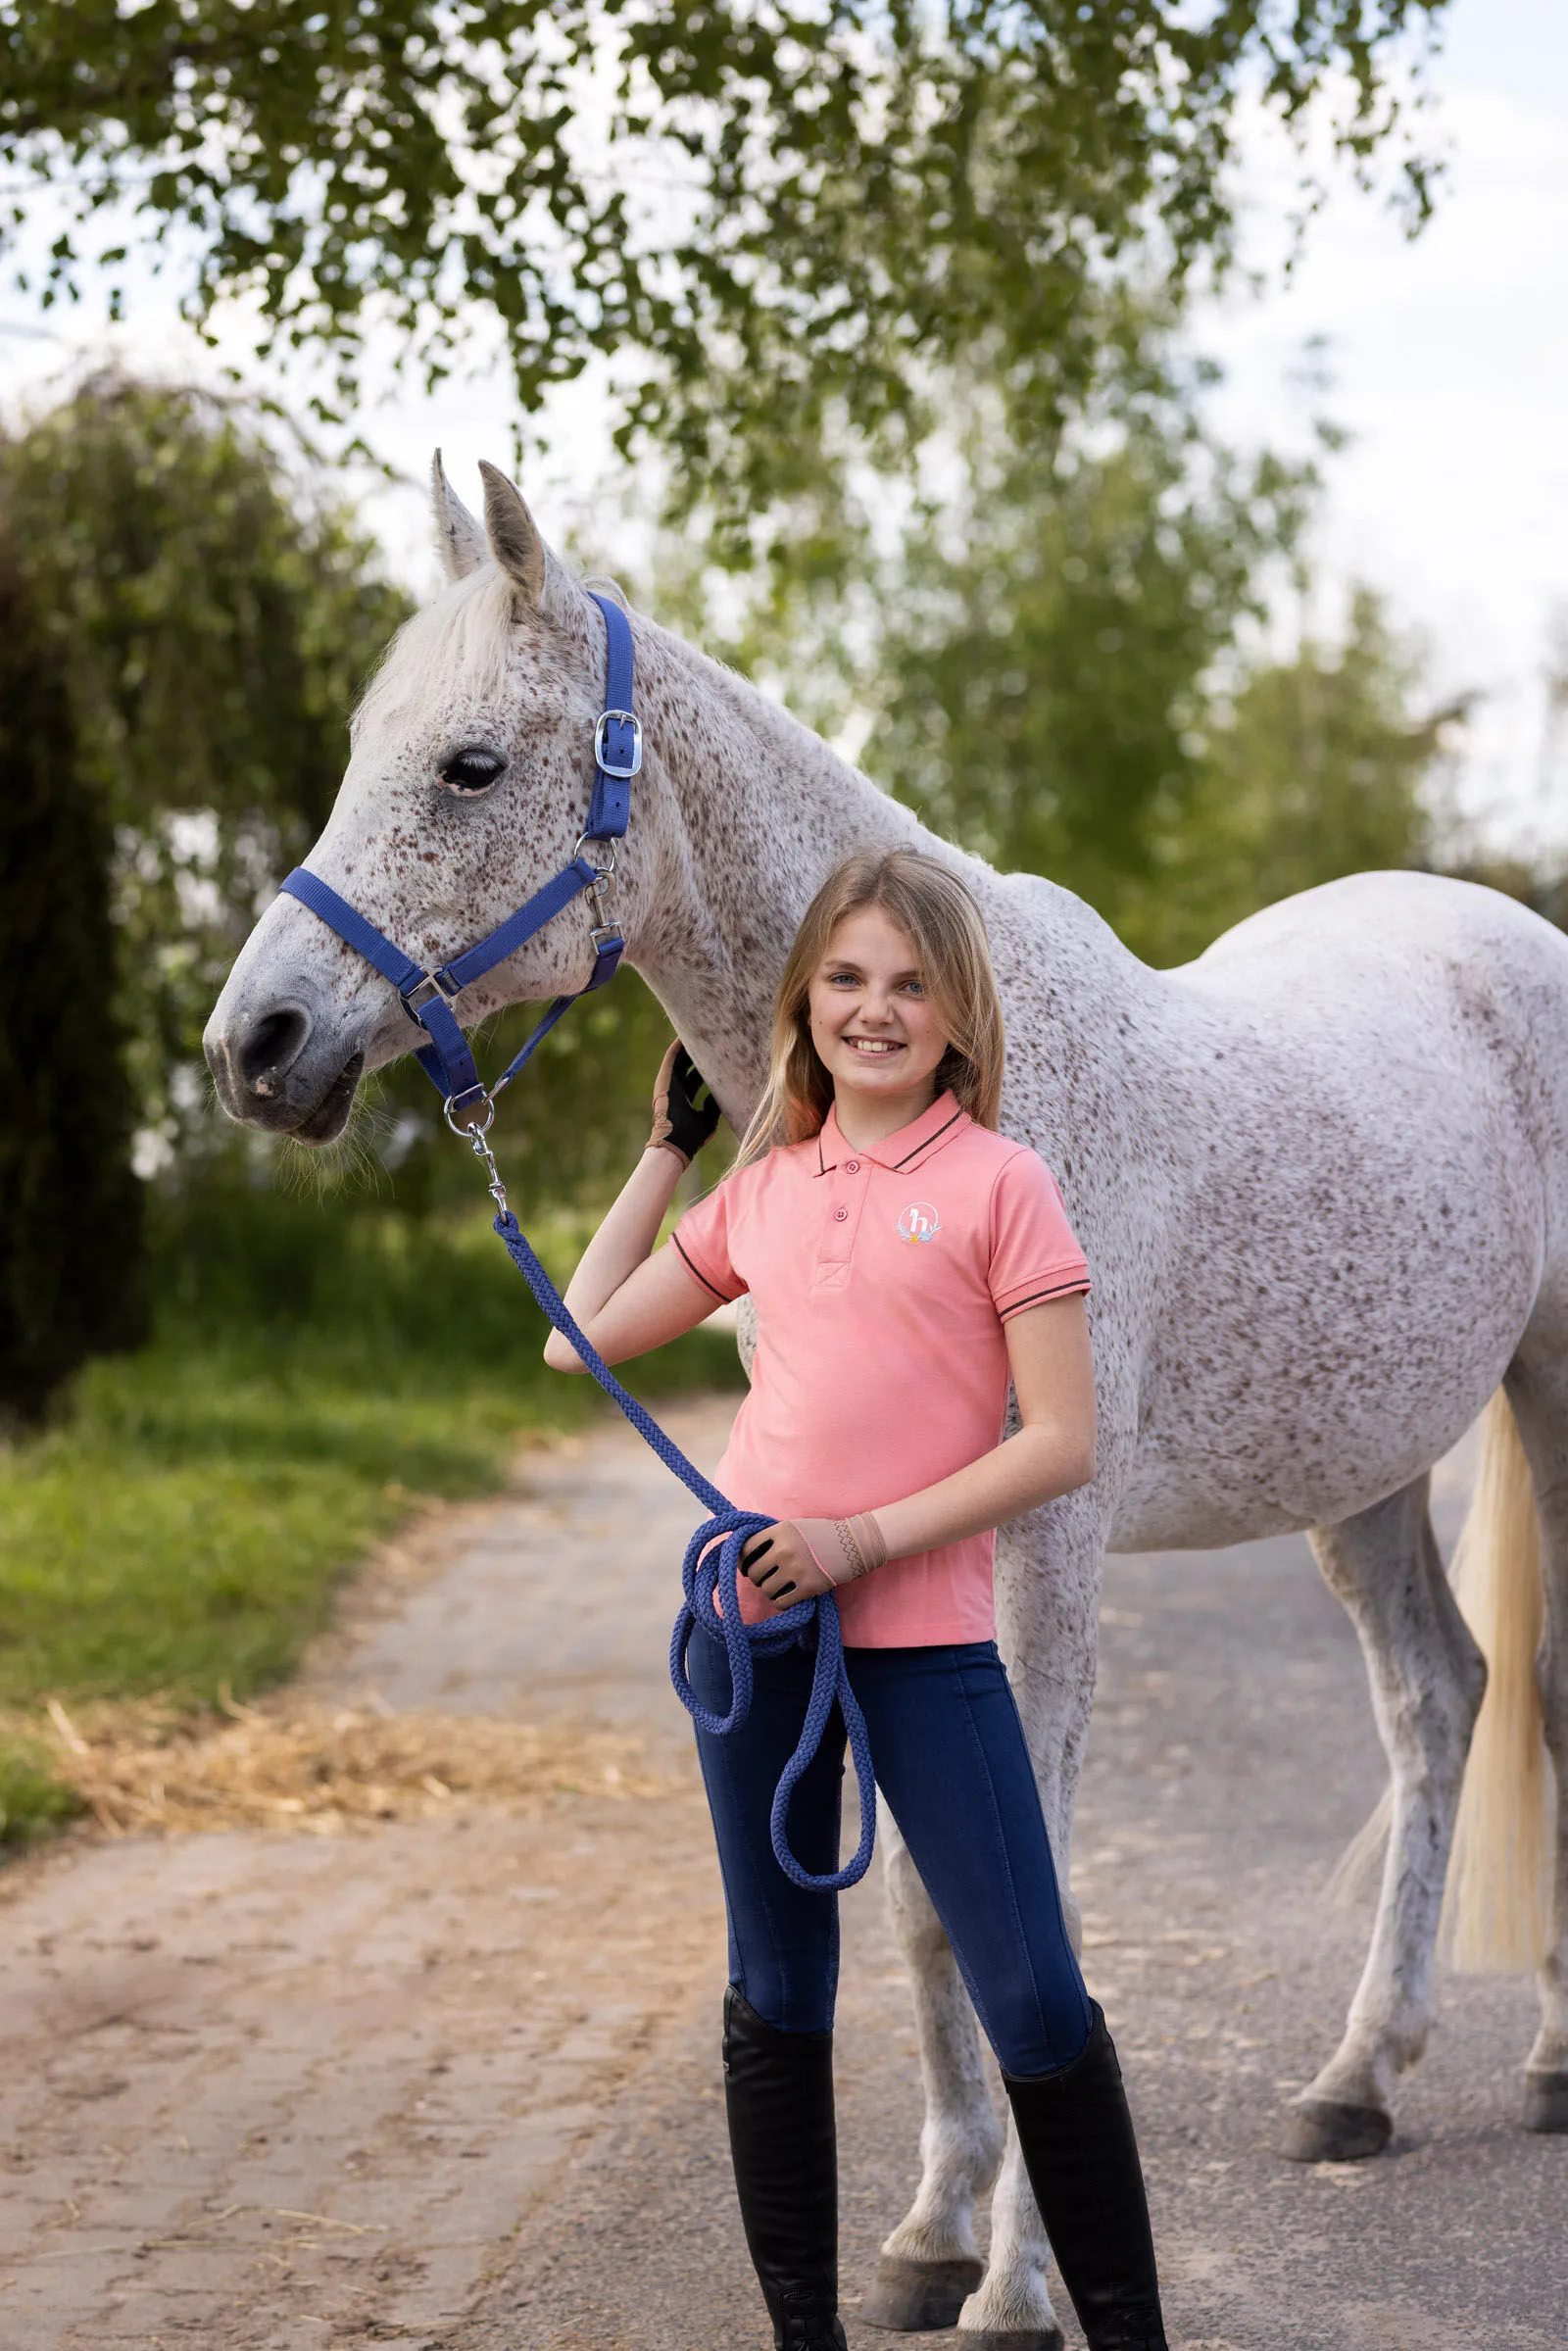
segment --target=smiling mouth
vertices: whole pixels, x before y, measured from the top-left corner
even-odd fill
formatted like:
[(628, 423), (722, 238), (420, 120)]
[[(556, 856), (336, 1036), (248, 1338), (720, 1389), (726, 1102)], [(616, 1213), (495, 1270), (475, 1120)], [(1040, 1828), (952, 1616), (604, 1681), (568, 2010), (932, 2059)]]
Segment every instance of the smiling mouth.
[(904, 1048), (901, 1041), (873, 1039), (850, 1036), (841, 1041), (860, 1057), (887, 1057)]

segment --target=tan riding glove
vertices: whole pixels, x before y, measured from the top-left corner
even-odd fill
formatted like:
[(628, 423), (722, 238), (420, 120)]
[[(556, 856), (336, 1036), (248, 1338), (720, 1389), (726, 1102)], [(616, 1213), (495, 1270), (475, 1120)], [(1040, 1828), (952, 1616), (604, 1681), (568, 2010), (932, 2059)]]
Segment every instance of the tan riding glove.
[(887, 1560), (887, 1545), (874, 1513), (867, 1512), (846, 1519), (800, 1518), (779, 1522), (751, 1540), (742, 1554), (742, 1566), (755, 1587), (782, 1608), (871, 1573)]
[(657, 1079), (653, 1102), (654, 1121), (648, 1147), (669, 1150), (685, 1167), (711, 1137), (720, 1117), (719, 1107), (678, 1037), (667, 1049)]

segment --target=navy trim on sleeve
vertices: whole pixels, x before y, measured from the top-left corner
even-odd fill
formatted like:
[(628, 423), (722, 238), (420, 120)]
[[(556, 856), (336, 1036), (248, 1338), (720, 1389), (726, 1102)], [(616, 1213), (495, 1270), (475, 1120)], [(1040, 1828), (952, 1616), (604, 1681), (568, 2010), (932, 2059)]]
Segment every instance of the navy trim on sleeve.
[(1012, 1302), (1003, 1309), (999, 1309), (999, 1319), (1004, 1322), (1028, 1307), (1059, 1298), (1087, 1293), (1091, 1287), (1090, 1277), (1086, 1273)]
[(695, 1278), (722, 1303), (731, 1303), (744, 1293), (728, 1295), (719, 1290), (700, 1271), (680, 1243), (678, 1234), (671, 1234), (670, 1239), (677, 1251)]

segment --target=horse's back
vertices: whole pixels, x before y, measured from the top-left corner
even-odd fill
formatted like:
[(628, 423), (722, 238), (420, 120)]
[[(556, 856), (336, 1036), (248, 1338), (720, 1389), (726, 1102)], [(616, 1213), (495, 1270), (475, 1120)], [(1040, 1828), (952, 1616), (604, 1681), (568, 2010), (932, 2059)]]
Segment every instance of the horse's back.
[(1568, 1288), (1568, 941), (1527, 909), (1490, 890), (1420, 874), (1375, 874), (1327, 885), (1250, 916), (1192, 964), (1165, 975), (1167, 1100), (1177, 1134), (1166, 1261), (1142, 1388), (1143, 1459), (1127, 1514), (1138, 1543), (1205, 1541), (1347, 1516), (1419, 1472), (1461, 1433), (1510, 1360), (1546, 1283)]
[(1534, 1199), (1544, 1247), (1568, 1262), (1568, 937), (1517, 901), (1483, 886), (1428, 874), (1390, 871), (1349, 876), (1265, 908), (1226, 933), (1193, 963), (1166, 977), (1188, 1000), (1259, 1025), (1289, 1065), (1313, 1069), (1318, 1085), (1354, 1103), (1373, 1134), (1389, 1135), (1401, 1118), (1417, 1118), (1429, 1143), (1460, 1127)]
[(1472, 988), (1501, 1008), (1511, 998), (1527, 1015), (1568, 1002), (1568, 937), (1531, 909), (1492, 888), (1444, 876), (1402, 870), (1350, 875), (1271, 905), (1224, 932), (1198, 959), (1165, 976), (1204, 994), (1226, 995), (1240, 989), (1295, 999), (1316, 966), (1333, 984), (1333, 996), (1351, 1016), (1363, 1008), (1355, 992), (1358, 983), (1375, 991), (1389, 979), (1429, 977), (1461, 994)]

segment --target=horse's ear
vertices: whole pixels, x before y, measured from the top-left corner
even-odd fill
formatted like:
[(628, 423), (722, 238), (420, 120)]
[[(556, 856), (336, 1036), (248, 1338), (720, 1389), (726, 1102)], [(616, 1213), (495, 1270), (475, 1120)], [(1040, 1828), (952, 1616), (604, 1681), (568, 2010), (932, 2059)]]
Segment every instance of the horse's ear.
[(543, 602), (547, 561), (545, 544), (524, 502), (514, 484), (493, 465), (481, 460), (480, 468), (484, 483), (484, 513), (490, 552), (532, 609), (538, 610)]
[(483, 528), (453, 491), (444, 470), (440, 451), (435, 451), (432, 466), (432, 500), (438, 552), (449, 578), (455, 581), (467, 576), (490, 557)]

